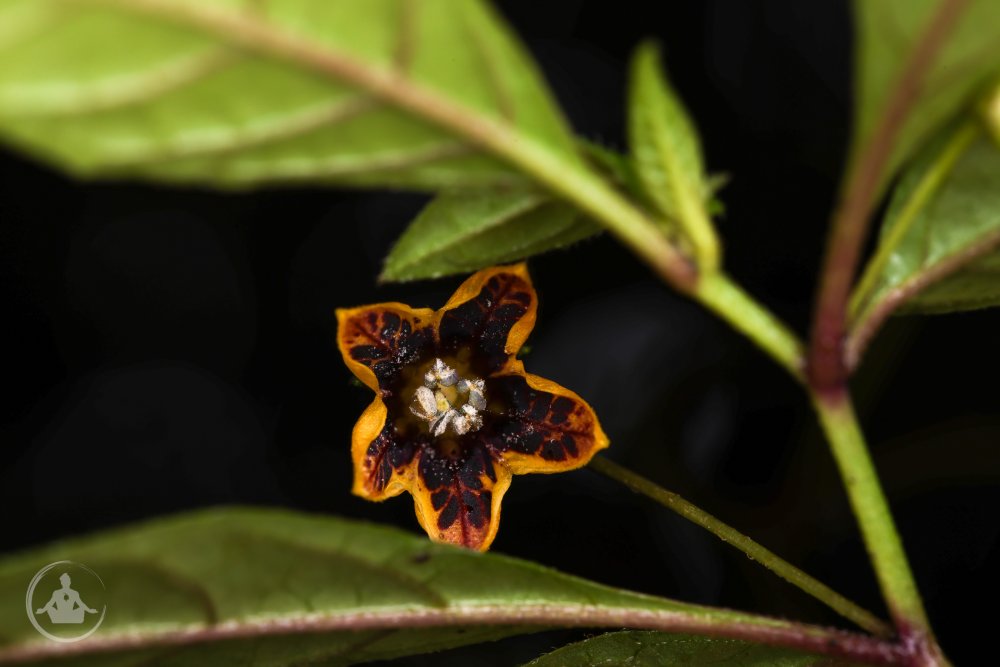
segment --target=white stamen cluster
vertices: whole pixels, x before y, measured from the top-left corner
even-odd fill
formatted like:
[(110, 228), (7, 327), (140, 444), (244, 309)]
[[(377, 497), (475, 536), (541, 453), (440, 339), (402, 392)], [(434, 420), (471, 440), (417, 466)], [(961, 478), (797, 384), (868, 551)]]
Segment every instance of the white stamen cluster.
[(485, 384), (483, 379), (468, 380), (459, 377), (458, 373), (440, 359), (435, 359), (434, 365), (425, 373), (423, 386), (417, 388), (410, 410), (415, 415), (421, 419), (428, 422), (431, 433), (436, 437), (445, 433), (450, 426), (456, 434), (460, 435), (479, 429), (482, 425), (481, 411), (487, 406), (484, 394)]

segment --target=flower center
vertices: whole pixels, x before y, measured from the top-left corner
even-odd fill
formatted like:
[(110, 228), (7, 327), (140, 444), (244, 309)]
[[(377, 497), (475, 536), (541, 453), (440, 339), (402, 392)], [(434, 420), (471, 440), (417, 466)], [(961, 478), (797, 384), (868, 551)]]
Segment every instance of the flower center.
[(475, 378), (469, 379), (460, 377), (456, 371), (440, 359), (436, 358), (431, 368), (424, 374), (423, 385), (416, 389), (410, 408), (411, 413), (428, 423), (430, 431), (435, 437), (445, 434), (450, 427), (458, 436), (479, 429), (483, 422), (481, 413), (486, 406), (484, 380)]

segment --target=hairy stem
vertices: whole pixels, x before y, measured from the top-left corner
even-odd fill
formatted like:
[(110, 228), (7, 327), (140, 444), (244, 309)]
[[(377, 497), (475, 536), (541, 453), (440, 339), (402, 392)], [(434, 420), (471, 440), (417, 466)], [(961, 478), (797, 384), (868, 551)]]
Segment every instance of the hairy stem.
[(782, 366), (799, 382), (804, 382), (803, 363), (803, 348), (797, 337), (779, 320), (725, 274), (718, 272), (703, 274), (698, 281), (693, 297), (747, 337)]
[(899, 535), (896, 529), (887, 500), (880, 485), (875, 468), (849, 398), (846, 393), (833, 400), (829, 398), (815, 400), (814, 404), (842, 477), (852, 509), (858, 523), (871, 561), (885, 600), (901, 634), (903, 629), (907, 628), (926, 636), (930, 635), (928, 620)]
[(688, 520), (703, 528), (748, 556), (786, 581), (825, 604), (842, 616), (875, 635), (883, 637), (891, 636), (893, 629), (876, 616), (778, 556), (742, 533), (686, 500), (677, 494), (661, 487), (648, 479), (599, 455), (588, 464), (591, 469), (621, 483), (634, 492), (646, 496)]
[(872, 212), (884, 183), (886, 166), (890, 163), (898, 135), (921, 91), (924, 76), (967, 4), (967, 0), (942, 0), (905, 64), (902, 73), (891, 91), (877, 124), (850, 170), (843, 194), (831, 226), (814, 313), (808, 370), (811, 385), (821, 392), (838, 392), (843, 385), (848, 374), (843, 351), (849, 297)]

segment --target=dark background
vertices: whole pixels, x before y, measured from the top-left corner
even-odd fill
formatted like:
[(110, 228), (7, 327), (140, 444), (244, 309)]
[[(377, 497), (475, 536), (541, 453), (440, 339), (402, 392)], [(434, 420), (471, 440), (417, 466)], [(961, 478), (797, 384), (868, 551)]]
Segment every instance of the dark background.
[[(4, 551), (156, 515), (221, 503), (260, 503), (356, 517), (418, 531), (409, 498), (371, 505), (350, 495), (349, 433), (370, 393), (353, 385), (335, 347), (333, 308), (390, 299), (437, 308), (460, 279), (377, 287), (374, 279), (392, 242), (425, 201), (424, 196), (302, 188), (228, 194), (121, 184), (80, 184), (7, 151), (0, 154), (0, 292), (4, 399), (0, 404)], [(603, 238), (530, 261), (543, 303), (526, 366), (579, 392), (594, 405), (613, 441), (609, 455), (683, 494), (860, 603), (884, 611), (835, 470), (802, 394), (781, 371), (720, 321), (667, 290), (615, 242)], [(499, 5), (538, 59), (578, 133), (621, 148), (625, 70), (629, 52), (644, 35), (661, 40), (672, 79), (698, 122), (711, 169), (732, 175), (721, 195), (728, 211), (719, 222), (729, 271), (802, 334), (806, 329), (822, 242), (844, 157), (849, 115), (850, 25), (846, 2), (673, 1), (656, 13), (645, 5), (624, 3), (515, 1)], [(969, 606), (997, 593), (1000, 458), (994, 452), (1000, 432), (996, 311), (894, 321), (880, 334), (855, 382), (859, 409), (931, 616), (945, 649), (957, 663), (971, 664), (985, 650), (996, 611), (973, 614)], [(504, 503), (504, 519), (494, 549), (609, 584), (699, 602), (842, 625), (838, 617), (710, 535), (587, 470), (562, 475), (517, 477)], [(433, 664), (463, 664), (472, 656), (513, 664), (585, 633), (559, 631), (436, 656)]]

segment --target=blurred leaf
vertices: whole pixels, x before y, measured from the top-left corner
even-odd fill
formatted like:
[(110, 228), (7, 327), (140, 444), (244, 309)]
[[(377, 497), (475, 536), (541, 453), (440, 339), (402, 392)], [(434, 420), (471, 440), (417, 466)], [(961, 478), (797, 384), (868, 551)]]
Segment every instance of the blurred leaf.
[(554, 200), (537, 190), (519, 189), (498, 190), (465, 190), (442, 193), (427, 205), (399, 239), (387, 258), (381, 278), (392, 282), (435, 277), (472, 271), (486, 266), (516, 260), (568, 245), (598, 233), (600, 229), (570, 206)]
[(989, 95), (985, 96), (983, 102), (981, 111), (983, 119), (998, 146), (1000, 146), (1000, 81), (997, 81)]
[(598, 170), (610, 181), (619, 187), (620, 189), (647, 204), (645, 193), (639, 181), (632, 162), (629, 157), (596, 142), (585, 139), (579, 139), (578, 142), (584, 153)]
[[(653, 206), (640, 182), (632, 160), (628, 157), (602, 145), (585, 139), (580, 139), (579, 142), (585, 154), (603, 175), (645, 208), (649, 208)], [(726, 173), (715, 173), (706, 175), (705, 184), (707, 195), (706, 208), (711, 216), (724, 215), (726, 210), (724, 202), (715, 195), (729, 183), (730, 175)]]
[(715, 195), (727, 185), (730, 179), (730, 175), (726, 173), (716, 173), (707, 175), (706, 186), (709, 198), (706, 205), (709, 215), (714, 217), (719, 216), (724, 216), (726, 211), (725, 203)]
[(1000, 305), (1000, 253), (996, 252), (1000, 244), (1000, 234), (994, 234), (990, 237), (985, 237), (981, 245), (990, 247), (991, 252), (985, 256), (970, 262), (945, 279), (931, 285), (912, 299), (903, 304), (900, 313), (944, 313), (987, 308)]
[(689, 635), (655, 632), (626, 631), (605, 634), (565, 646), (529, 662), (525, 667), (575, 667), (581, 665), (616, 667), (704, 666), (723, 667), (830, 667), (847, 664), (833, 661), (830, 657), (806, 654), (791, 650), (760, 645), (742, 641)]
[(705, 205), (712, 195), (711, 187), (705, 173), (697, 132), (683, 107), (660, 68), (658, 48), (647, 42), (638, 48), (634, 57), (631, 71), (628, 126), (630, 144), (637, 176), (648, 198), (660, 213), (660, 220), (668, 230), (680, 233), (690, 242), (703, 267), (717, 267), (719, 251), (718, 243)]
[(478, 1), (332, 0), (209, 1), (171, 0), (0, 0), (0, 136), (32, 153), (84, 176), (122, 176), (234, 186), (273, 181), (307, 181), (424, 188), (503, 184), (523, 180), (515, 169), (479, 151), (483, 133), (510, 132), (513, 139), (571, 165), (580, 165), (574, 141), (529, 57), (490, 8)]
[(895, 312), (933, 313), (975, 309), (1000, 305), (1000, 150), (977, 126), (967, 125), (929, 147), (904, 174), (894, 193), (886, 214), (876, 255), (865, 275), (853, 300), (856, 315), (854, 329), (866, 341), (887, 316)]
[[(1000, 3), (992, 0), (853, 0), (856, 30), (855, 118), (850, 162), (852, 170), (857, 168), (860, 155), (880, 132), (897, 131), (882, 172), (871, 175), (880, 190), (908, 157), (955, 113), (973, 104), (975, 94), (1000, 68)], [(946, 19), (956, 16), (953, 26)]]
[(21, 601), (35, 572), (54, 561), (73, 560), (94, 569), (107, 586), (107, 614), (98, 632), (81, 643), (61, 644), (42, 638), (30, 625), (22, 603), (0, 606), (0, 662), (37, 662), (64, 656), (60, 664), (91, 665), (282, 665), (321, 662), (335, 666), (431, 651), (562, 625), (621, 626), (634, 611), (647, 623), (659, 617), (665, 623), (696, 623), (719, 630), (728, 624), (757, 627), (771, 633), (790, 627), (789, 623), (616, 590), (503, 556), (481, 554), (441, 545), (395, 530), (352, 521), (273, 510), (232, 508), (198, 512), (57, 543), (0, 560), (0, 600)]
[[(930, 200), (906, 222), (902, 215), (921, 182), (934, 167), (937, 158), (946, 147), (940, 145), (919, 160), (904, 174), (887, 211), (881, 235), (883, 240), (894, 240), (887, 265), (871, 295), (866, 300), (869, 309), (902, 290), (908, 298), (900, 306), (904, 312), (944, 312), (993, 306), (1000, 302), (1000, 257), (990, 250), (1000, 242), (1000, 150), (986, 137), (979, 135), (965, 149)], [(903, 221), (909, 225), (901, 236), (893, 233)]]

